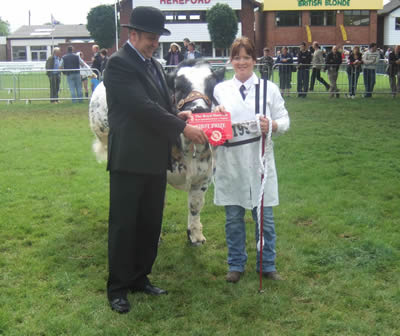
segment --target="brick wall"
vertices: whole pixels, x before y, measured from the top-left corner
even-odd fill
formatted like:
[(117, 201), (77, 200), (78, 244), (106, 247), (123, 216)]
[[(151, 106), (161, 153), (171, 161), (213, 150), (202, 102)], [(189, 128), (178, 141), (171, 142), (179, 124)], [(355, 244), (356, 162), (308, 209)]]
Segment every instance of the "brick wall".
[(242, 35), (247, 37), (253, 41), (254, 42), (255, 42), (255, 38), (254, 27), (255, 17), (253, 8), (254, 8), (252, 3), (251, 2), (246, 0), (242, 0), (242, 9), (240, 13), (240, 17), (242, 26)]
[[(343, 10), (336, 15), (336, 26), (310, 26), (312, 37), (312, 41), (317, 41), (322, 45), (342, 45), (346, 44), (353, 45), (368, 45), (369, 43), (377, 41), (377, 11), (370, 11), (370, 26), (344, 26), (347, 33), (347, 40), (344, 42), (340, 26), (344, 20)], [(275, 24), (275, 12), (264, 12), (262, 17), (263, 21), (263, 26), (262, 26), (264, 38), (263, 43), (272, 50), (275, 50), (275, 46), (297, 46), (303, 41), (310, 44), (307, 40), (307, 32), (305, 27), (310, 24), (310, 16), (309, 11), (302, 12), (302, 27), (277, 27)]]
[[(133, 9), (133, 7), (132, 0), (122, 0), (120, 3), (120, 24), (128, 24), (130, 19), (131, 13)], [(128, 39), (128, 29), (124, 27), (121, 27), (120, 30), (119, 45), (120, 47), (125, 44), (125, 43)]]

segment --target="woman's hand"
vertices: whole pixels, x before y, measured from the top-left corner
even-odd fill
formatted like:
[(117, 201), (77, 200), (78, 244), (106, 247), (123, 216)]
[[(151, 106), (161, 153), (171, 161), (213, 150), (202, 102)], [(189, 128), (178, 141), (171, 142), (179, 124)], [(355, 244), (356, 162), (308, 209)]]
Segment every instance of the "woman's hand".
[[(263, 134), (267, 134), (269, 129), (269, 121), (266, 117), (262, 116), (260, 116), (260, 127)], [(277, 128), (277, 124), (273, 119), (272, 121), (272, 132), (276, 132)]]
[(223, 105), (220, 105), (216, 106), (214, 110), (212, 112), (216, 113), (220, 113), (225, 114), (227, 112), (228, 112)]

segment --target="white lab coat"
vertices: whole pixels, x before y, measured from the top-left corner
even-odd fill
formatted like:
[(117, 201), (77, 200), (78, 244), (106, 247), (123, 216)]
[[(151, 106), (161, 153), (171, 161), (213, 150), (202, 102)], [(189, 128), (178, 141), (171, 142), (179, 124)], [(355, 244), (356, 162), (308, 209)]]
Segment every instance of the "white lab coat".
[[(215, 150), (216, 157), (214, 179), (214, 204), (219, 205), (238, 205), (248, 209), (252, 209), (257, 206), (261, 184), (259, 152), (260, 141), (230, 147), (218, 146)], [(254, 74), (245, 83), (247, 95), (244, 101), (239, 90), (241, 83), (235, 77), (216, 86), (214, 90), (214, 96), (218, 104), (222, 105), (231, 113), (232, 123), (255, 120), (255, 85), (258, 81), (258, 77)], [(290, 123), (288, 113), (284, 105), (284, 101), (277, 86), (268, 80), (267, 91), (267, 104), (266, 115), (277, 122), (278, 126), (276, 134), (287, 132)], [(273, 149), (272, 147), (267, 158), (267, 180), (264, 191), (264, 206), (275, 206), (279, 204), (278, 185)], [(230, 142), (240, 141), (260, 136), (260, 131), (251, 131), (245, 128), (241, 129), (236, 127), (233, 131), (234, 138)], [(260, 80), (260, 113), (263, 113), (263, 84)]]

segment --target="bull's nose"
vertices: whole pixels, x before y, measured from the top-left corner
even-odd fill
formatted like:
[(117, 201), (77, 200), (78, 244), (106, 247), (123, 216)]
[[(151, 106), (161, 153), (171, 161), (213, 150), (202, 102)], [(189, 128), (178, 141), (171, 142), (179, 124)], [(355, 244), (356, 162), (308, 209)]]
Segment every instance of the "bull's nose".
[(192, 111), (192, 113), (201, 113), (210, 112), (210, 109), (207, 109), (201, 106), (197, 106), (191, 109)]

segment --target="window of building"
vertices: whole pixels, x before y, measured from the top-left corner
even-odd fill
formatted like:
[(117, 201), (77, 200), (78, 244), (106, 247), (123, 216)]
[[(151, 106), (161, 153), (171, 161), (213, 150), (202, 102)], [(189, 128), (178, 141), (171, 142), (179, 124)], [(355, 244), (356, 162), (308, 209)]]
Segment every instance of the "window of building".
[(311, 20), (311, 25), (314, 26), (336, 26), (336, 11), (312, 11), (310, 12)]
[(164, 11), (165, 19), (167, 23), (206, 23), (206, 12), (204, 11), (175, 11), (177, 12), (169, 11)]
[(26, 48), (25, 46), (15, 46), (17, 47), (12, 47), (13, 61), (27, 61), (27, 57)]
[(400, 17), (396, 17), (395, 20), (395, 30), (400, 30)]
[(31, 46), (31, 57), (32, 61), (46, 61), (47, 57), (47, 46)]
[(370, 23), (370, 11), (366, 10), (351, 10), (347, 11), (344, 11), (344, 25), (349, 26), (368, 26)]
[(299, 11), (283, 11), (279, 12), (280, 11), (276, 12), (276, 25), (279, 26), (301, 26), (301, 12)]

